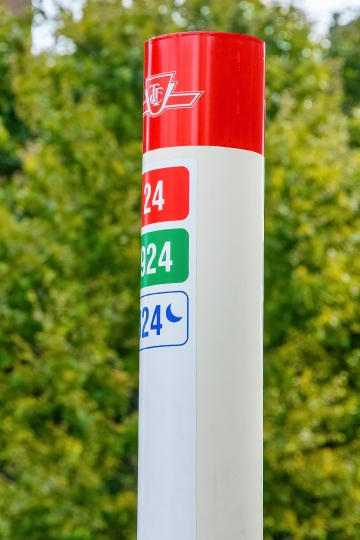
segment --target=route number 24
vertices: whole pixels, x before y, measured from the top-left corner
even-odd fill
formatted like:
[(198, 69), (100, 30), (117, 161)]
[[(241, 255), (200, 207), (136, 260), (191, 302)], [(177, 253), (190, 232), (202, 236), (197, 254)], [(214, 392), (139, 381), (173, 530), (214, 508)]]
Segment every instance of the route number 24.
[[(142, 245), (141, 252), (141, 277), (144, 277), (145, 275), (154, 274), (157, 272), (157, 268), (153, 266), (157, 253), (157, 247), (155, 243), (151, 243), (146, 247)], [(171, 242), (167, 240), (164, 244), (157, 262), (157, 267), (165, 267), (165, 272), (170, 272), (173, 262), (171, 259)]]
[[(148, 307), (144, 307), (140, 313), (140, 334), (141, 338), (149, 337), (149, 329), (148, 331), (147, 326), (149, 319), (150, 313)], [(150, 330), (155, 330), (157, 335), (159, 336), (163, 327), (161, 320), (161, 305), (156, 305), (151, 321)]]
[(163, 208), (164, 203), (165, 205), (165, 201), (163, 197), (163, 180), (159, 180), (157, 183), (154, 194), (152, 199), (151, 206), (148, 207), (152, 192), (152, 187), (150, 183), (146, 183), (144, 189), (145, 202), (144, 207), (144, 214), (151, 213), (152, 207), (157, 206), (160, 212)]

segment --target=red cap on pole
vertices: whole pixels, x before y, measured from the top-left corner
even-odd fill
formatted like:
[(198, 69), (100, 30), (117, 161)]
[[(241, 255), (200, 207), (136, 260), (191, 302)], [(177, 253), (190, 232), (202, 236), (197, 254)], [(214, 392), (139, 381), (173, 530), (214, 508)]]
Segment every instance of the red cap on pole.
[(150, 39), (145, 45), (145, 80), (143, 113), (144, 117), (144, 152), (160, 148), (179, 146), (216, 146), (236, 148), (253, 151), (262, 154), (264, 150), (264, 112), (265, 46), (264, 42), (252, 36), (217, 32), (189, 32), (161, 36)]

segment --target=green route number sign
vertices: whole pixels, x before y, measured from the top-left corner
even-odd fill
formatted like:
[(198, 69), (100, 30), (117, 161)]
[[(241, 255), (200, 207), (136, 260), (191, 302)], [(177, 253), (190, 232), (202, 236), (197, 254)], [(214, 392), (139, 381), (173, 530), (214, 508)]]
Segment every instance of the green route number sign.
[(184, 229), (166, 229), (152, 232), (142, 235), (141, 258), (141, 288), (156, 285), (172, 283), (181, 283), (187, 280), (189, 275), (189, 233)]

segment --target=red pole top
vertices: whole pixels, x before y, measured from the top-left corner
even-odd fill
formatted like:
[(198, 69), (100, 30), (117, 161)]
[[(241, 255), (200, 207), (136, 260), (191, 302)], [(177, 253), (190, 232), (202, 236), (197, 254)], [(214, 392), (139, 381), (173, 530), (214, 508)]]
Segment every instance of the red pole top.
[(217, 32), (186, 32), (155, 37), (145, 43), (144, 127), (144, 152), (160, 148), (179, 146), (218, 146), (244, 149), (263, 154), (264, 148), (264, 92), (265, 70), (265, 45), (263, 41), (247, 35)]

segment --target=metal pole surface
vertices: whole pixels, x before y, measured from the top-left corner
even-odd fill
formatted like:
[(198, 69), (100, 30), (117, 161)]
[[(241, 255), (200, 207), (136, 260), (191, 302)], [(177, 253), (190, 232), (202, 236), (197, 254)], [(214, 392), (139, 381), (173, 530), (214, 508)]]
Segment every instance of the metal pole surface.
[(262, 536), (262, 317), (263, 283), (264, 43), (252, 36), (214, 32), (189, 32), (152, 38), (145, 44), (144, 129), (141, 280), (138, 540), (260, 540)]

